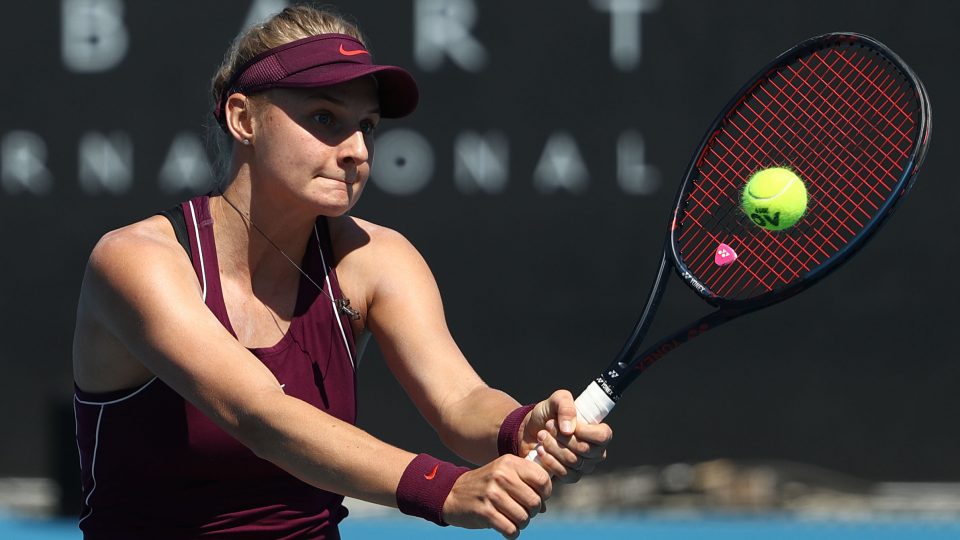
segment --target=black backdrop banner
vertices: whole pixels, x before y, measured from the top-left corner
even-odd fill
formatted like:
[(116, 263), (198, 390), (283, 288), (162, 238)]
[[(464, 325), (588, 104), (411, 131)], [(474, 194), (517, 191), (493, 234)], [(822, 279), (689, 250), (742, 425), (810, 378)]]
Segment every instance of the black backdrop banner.
[[(760, 66), (798, 41), (829, 31), (865, 32), (888, 45), (909, 63), (928, 86), (937, 116), (934, 143), (915, 190), (881, 235), (845, 268), (795, 299), (734, 323), (672, 355), (636, 383), (609, 419), (617, 433), (606, 468), (723, 457), (796, 460), (875, 479), (960, 480), (958, 344), (949, 272), (959, 264), (957, 231), (949, 204), (960, 195), (945, 166), (954, 148), (957, 40), (952, 39), (960, 7), (951, 3), (911, 0), (855, 1), (565, 0), (413, 0), (382, 2), (368, 0), (339, 4), (362, 24), (378, 61), (408, 66), (421, 83), (422, 105), (414, 116), (382, 125), (371, 184), (353, 214), (399, 230), (420, 248), (437, 276), (454, 336), (486, 381), (529, 403), (562, 386), (577, 392), (618, 349), (634, 323), (656, 269), (674, 192), (695, 145), (721, 106)], [(71, 400), (71, 341), (76, 300), (87, 254), (102, 234), (213, 186), (212, 158), (204, 147), (204, 126), (210, 124), (208, 82), (229, 42), (244, 26), (285, 5), (282, 1), (17, 0), (4, 3), (4, 83), (0, 89), (0, 229), (5, 253), (0, 278), (0, 387), (7, 413), (0, 417), (0, 476), (49, 476), (64, 439), (48, 421)], [(360, 426), (404, 448), (448, 456), (371, 347), (360, 366)], [(679, 285), (671, 289), (652, 334), (686, 321), (705, 306)]]

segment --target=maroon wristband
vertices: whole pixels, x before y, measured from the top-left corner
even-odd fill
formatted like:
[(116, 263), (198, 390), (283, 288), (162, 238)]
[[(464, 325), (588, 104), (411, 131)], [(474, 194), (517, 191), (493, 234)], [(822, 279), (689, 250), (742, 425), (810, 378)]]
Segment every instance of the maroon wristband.
[(535, 403), (517, 408), (506, 416), (501, 425), (499, 430), (497, 444), (499, 455), (519, 455), (520, 449), (520, 441), (519, 428), (525, 417), (535, 407)]
[(405, 514), (423, 518), (442, 526), (447, 526), (442, 517), (443, 505), (454, 484), (459, 477), (470, 469), (439, 460), (427, 454), (420, 454), (410, 462), (405, 470), (398, 485), (396, 495), (399, 510)]

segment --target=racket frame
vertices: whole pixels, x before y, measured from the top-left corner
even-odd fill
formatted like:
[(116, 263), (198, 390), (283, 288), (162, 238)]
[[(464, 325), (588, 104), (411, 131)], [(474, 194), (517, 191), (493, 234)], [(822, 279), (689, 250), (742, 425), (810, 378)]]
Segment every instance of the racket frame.
[[(625, 345), (606, 369), (590, 384), (599, 386), (612, 402), (616, 402), (627, 386), (642, 372), (661, 358), (684, 343), (734, 318), (782, 301), (810, 287), (843, 264), (867, 242), (898, 206), (915, 182), (930, 142), (932, 112), (929, 98), (924, 85), (908, 65), (886, 46), (872, 37), (852, 32), (835, 32), (809, 38), (780, 54), (759, 71), (729, 100), (710, 125), (692, 157), (678, 191), (668, 230), (663, 257), (643, 311)], [(786, 286), (746, 300), (733, 300), (720, 297), (698, 280), (684, 262), (677, 244), (677, 232), (685, 211), (685, 201), (693, 188), (704, 153), (719, 133), (730, 112), (738, 107), (753, 89), (779, 68), (814, 50), (834, 45), (841, 42), (860, 43), (879, 52), (908, 79), (921, 109), (918, 115), (920, 123), (916, 131), (912, 153), (892, 191), (875, 214), (856, 235), (834, 254), (803, 277)], [(661, 339), (638, 354), (668, 282), (671, 266), (683, 282), (708, 303), (717, 309)]]

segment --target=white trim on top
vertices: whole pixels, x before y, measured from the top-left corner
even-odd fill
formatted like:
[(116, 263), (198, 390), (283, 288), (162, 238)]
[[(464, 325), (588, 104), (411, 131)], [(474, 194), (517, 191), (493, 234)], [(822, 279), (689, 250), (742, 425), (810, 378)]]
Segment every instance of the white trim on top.
[(194, 233), (195, 235), (201, 270), (202, 284), (202, 298), (204, 302), (206, 301), (207, 285), (204, 259), (203, 255), (203, 251), (200, 239), (198, 222), (195, 211), (193, 201), (189, 201), (191, 215), (194, 227)]
[(135, 396), (144, 390), (154, 382), (158, 378), (155, 376), (133, 392), (121, 398), (109, 401), (102, 402), (82, 400), (78, 396), (74, 396), (76, 402), (86, 405), (100, 406), (111, 405), (122, 402)]
[[(75, 403), (73, 407), (75, 419), (75, 435), (79, 434), (79, 426), (78, 413), (77, 408)], [(83, 465), (82, 455), (82, 451), (80, 447), (79, 437), (75, 436), (75, 441), (77, 445), (78, 455), (81, 470)]]
[(79, 519), (78, 525), (91, 516), (93, 512), (93, 509), (90, 505), (90, 500), (97, 487), (95, 475), (95, 469), (98, 446), (99, 446), (99, 436), (102, 417), (105, 406), (101, 404), (95, 433), (95, 444), (91, 462), (91, 470), (92, 488), (85, 498), (84, 503), (90, 511), (87, 514)]

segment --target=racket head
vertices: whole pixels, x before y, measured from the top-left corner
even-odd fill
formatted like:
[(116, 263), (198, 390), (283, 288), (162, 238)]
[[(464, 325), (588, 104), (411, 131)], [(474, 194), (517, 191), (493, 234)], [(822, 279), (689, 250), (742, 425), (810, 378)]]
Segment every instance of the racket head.
[[(893, 52), (873, 38), (857, 33), (832, 33), (811, 38), (782, 53), (754, 76), (728, 103), (710, 126), (692, 159), (678, 193), (666, 246), (679, 276), (709, 304), (732, 311), (757, 309), (794, 295), (829, 274), (864, 245), (896, 207), (913, 184), (929, 145), (931, 130), (931, 106), (924, 86), (911, 69)], [(790, 167), (805, 183), (808, 195), (807, 210), (798, 223), (782, 231), (771, 231), (755, 225), (739, 206), (746, 181), (756, 172), (769, 167)]]

